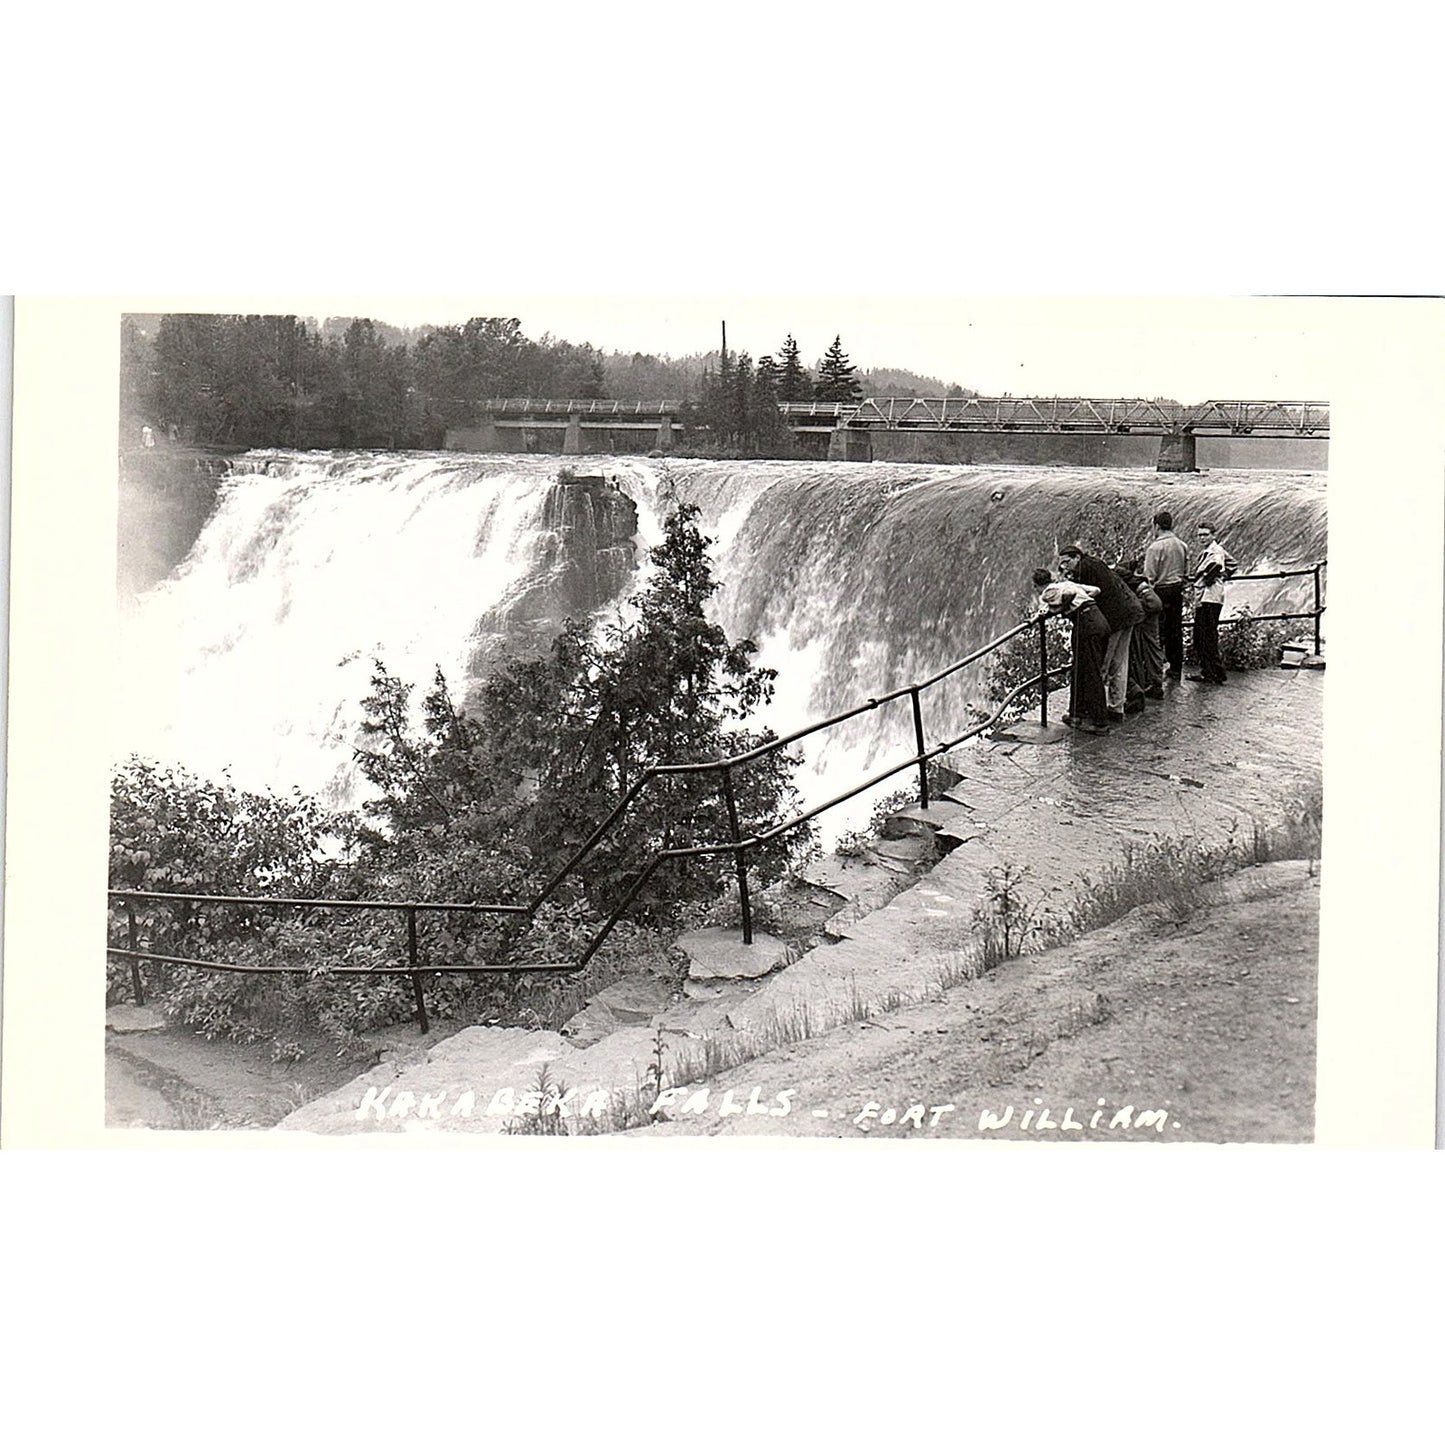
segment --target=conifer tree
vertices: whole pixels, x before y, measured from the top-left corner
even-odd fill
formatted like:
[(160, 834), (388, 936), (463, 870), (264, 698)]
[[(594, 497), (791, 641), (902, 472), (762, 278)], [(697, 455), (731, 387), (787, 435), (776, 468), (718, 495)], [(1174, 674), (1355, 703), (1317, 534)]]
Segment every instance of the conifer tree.
[(807, 370), (801, 362), (800, 351), (797, 341), (789, 333), (780, 351), (776, 394), (779, 402), (799, 402), (811, 399), (813, 392), (811, 379)]
[[(379, 862), (420, 882), (444, 862), (447, 875), (465, 859), (479, 879), (498, 861), (525, 866), (535, 882), (569, 859), (647, 769), (745, 753), (774, 737), (752, 720), (772, 695), (775, 672), (756, 665), (752, 641), (733, 641), (705, 610), (720, 585), (712, 573), (696, 507), (687, 505), (667, 517), (664, 540), (651, 551), (652, 576), (634, 600), (635, 620), (602, 625), (573, 621), (565, 627), (547, 658), (510, 661), (489, 678), (471, 715), (455, 709), (440, 673), (424, 702), (425, 732), (420, 738), (408, 722), (408, 690), (377, 665), (363, 727), (370, 746), (357, 754), (362, 774), (382, 793), (364, 811), (383, 826), (366, 834)], [(723, 841), (731, 825), (716, 773), (682, 774), (649, 786), (590, 856), (580, 877), (595, 907), (608, 910), (624, 895), (654, 850)], [(732, 784), (743, 832), (758, 832), (796, 811), (795, 758), (781, 750), (736, 771)], [(664, 912), (679, 901), (712, 899), (732, 875), (732, 859), (721, 852), (673, 862), (638, 897), (638, 911)], [(751, 849), (747, 866), (757, 883), (773, 883), (811, 840), (800, 830)]]
[(861, 400), (862, 392), (855, 375), (856, 370), (841, 346), (841, 337), (836, 335), (834, 341), (820, 363), (816, 393), (817, 400), (850, 403)]

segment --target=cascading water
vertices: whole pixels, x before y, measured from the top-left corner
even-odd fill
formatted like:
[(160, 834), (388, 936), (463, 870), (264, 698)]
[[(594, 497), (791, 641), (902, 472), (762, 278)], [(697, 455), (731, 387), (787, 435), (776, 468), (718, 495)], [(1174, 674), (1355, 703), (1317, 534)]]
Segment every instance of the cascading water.
[[(459, 691), (500, 645), (535, 645), (563, 616), (605, 605), (629, 585), (634, 529), (640, 558), (673, 503), (697, 503), (720, 582), (716, 614), (732, 637), (753, 637), (779, 681), (766, 721), (781, 733), (932, 674), (1020, 621), (1032, 599), (1028, 575), (1068, 540), (1105, 545), (1100, 532), (1147, 541), (1151, 513), (1168, 506), (1186, 543), (1197, 521), (1210, 519), (1247, 571), (1311, 562), (1326, 555), (1324, 478), (1315, 474), (1236, 471), (1168, 481), (1151, 472), (1052, 467), (669, 461), (604, 456), (576, 459), (576, 469), (616, 480), (586, 492), (558, 486), (559, 458), (260, 452), (239, 459), (189, 557), (125, 616), (120, 748), (217, 776), (225, 766), (243, 787), (301, 788), (337, 805), (358, 800), (354, 755), (373, 655), (405, 680), (425, 686), (439, 664)], [(800, 786), (811, 801), (831, 796), (912, 751), (911, 713), (901, 701), (810, 742)], [(981, 666), (925, 694), (929, 741), (958, 735), (984, 694)], [(1231, 604), (1301, 612), (1313, 590), (1307, 577), (1288, 584), (1236, 584)], [(867, 812), (867, 798), (832, 826)]]
[[(253, 453), (241, 458), (218, 495), (216, 509), (182, 565), (123, 615), (119, 751), (175, 762), (212, 777), (228, 767), (235, 782), (251, 789), (298, 787), (338, 806), (357, 797), (355, 754), (373, 657), (406, 681), (426, 685), (439, 665), (453, 683), (464, 683), (490, 649), (509, 641), (509, 616), (516, 611), (523, 634), (545, 625), (548, 585), (576, 580), (559, 576), (555, 463), (489, 462), (470, 457)], [(629, 505), (625, 536), (628, 575), (635, 519)], [(582, 612), (597, 604), (583, 589)]]
[[(1327, 554), (1324, 479), (1308, 473), (1217, 472), (1193, 481), (1164, 481), (1154, 472), (1070, 468), (678, 462), (671, 469), (677, 492), (698, 502), (722, 541), (720, 613), (730, 632), (759, 641), (761, 662), (779, 671), (779, 697), (770, 720), (781, 732), (930, 676), (1006, 631), (1035, 609), (1029, 575), (1038, 566), (1052, 566), (1059, 546), (1074, 540), (1103, 551), (1107, 539), (1128, 540), (1142, 553), (1155, 510), (1171, 509), (1178, 533), (1192, 548), (1196, 523), (1211, 520), (1246, 572), (1314, 562)], [(905, 699), (809, 741), (810, 795), (828, 797), (913, 751), (912, 717)], [(929, 743), (959, 736), (985, 698), (987, 669), (978, 664), (924, 694), (923, 709)], [(1235, 583), (1230, 589), (1230, 610), (1303, 612), (1312, 602), (1312, 581)]]

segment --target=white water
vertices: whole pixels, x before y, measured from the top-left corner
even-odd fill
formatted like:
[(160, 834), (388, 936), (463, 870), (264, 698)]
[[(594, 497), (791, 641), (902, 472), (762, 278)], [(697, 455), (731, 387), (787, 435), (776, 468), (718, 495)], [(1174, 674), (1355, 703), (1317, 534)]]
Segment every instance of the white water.
[(460, 683), (479, 617), (527, 574), (536, 540), (536, 521), (553, 467), (486, 469), (442, 457), (252, 455), (222, 489), (215, 513), (177, 573), (146, 595), (123, 621), (118, 750), (182, 764), (209, 777), (228, 769), (238, 785), (253, 789), (298, 787), (337, 804), (351, 800), (357, 779), (353, 760), (374, 656), (406, 680), (425, 686), (435, 665)]
[[(420, 691), (440, 665), (459, 699), (481, 619), (530, 574), (539, 540), (538, 515), (561, 458), (268, 452), (242, 457), (189, 557), (124, 618), (116, 750), (174, 763), (254, 789), (298, 787), (336, 806), (359, 802), (361, 784), (354, 762), (373, 656)], [(1164, 483), (1151, 473), (1072, 468), (673, 462), (593, 457), (582, 467), (614, 477), (637, 504), (641, 546), (660, 539), (662, 517), (674, 499), (696, 502), (713, 548), (717, 616), (732, 636), (757, 640), (761, 664), (778, 669), (777, 694), (764, 719), (781, 734), (936, 671), (1015, 623), (1029, 596), (1026, 573), (1079, 531), (1085, 508), (1120, 504), (1143, 523), (1164, 498), (1182, 517), (1206, 507), (1242, 561), (1323, 555), (1324, 498), (1319, 479), (1299, 474), (1217, 473), (1202, 481)], [(810, 742), (802, 789), (811, 802), (836, 794), (911, 751), (911, 715), (904, 701)], [(983, 683), (977, 671), (927, 699), (929, 740), (961, 732)], [(829, 833), (867, 816), (871, 798), (829, 817)], [(907, 774), (877, 790), (907, 786)]]

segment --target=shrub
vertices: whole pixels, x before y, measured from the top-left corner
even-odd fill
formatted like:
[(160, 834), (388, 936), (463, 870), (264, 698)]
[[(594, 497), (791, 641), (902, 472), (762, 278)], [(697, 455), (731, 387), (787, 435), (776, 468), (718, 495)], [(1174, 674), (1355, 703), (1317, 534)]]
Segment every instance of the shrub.
[[(1032, 628), (1008, 640), (988, 657), (985, 685), (985, 694), (991, 713), (1013, 689), (1037, 677), (1040, 669), (1039, 638), (1037, 628)], [(1072, 629), (1067, 623), (1050, 621), (1047, 625), (1047, 662), (1050, 670), (1069, 667), (1072, 657)], [(1035, 686), (1024, 689), (1005, 711), (1005, 721), (1020, 717), (1039, 708), (1039, 688)], [(1056, 689), (1062, 681), (1055, 677), (1052, 686)]]
[(1227, 619), (1219, 627), (1219, 646), (1221, 660), (1227, 669), (1236, 671), (1273, 667), (1279, 665), (1282, 646), (1294, 640), (1299, 625), (1295, 622), (1256, 618), (1248, 607), (1242, 607), (1235, 616), (1239, 620)]
[[(347, 860), (353, 820), (327, 811), (298, 792), (286, 797), (242, 791), (227, 779), (217, 783), (134, 759), (117, 770), (112, 780), (109, 887), (187, 895), (248, 895), (255, 900), (240, 905), (145, 899), (111, 906), (108, 943), (128, 948), (133, 913), (137, 946), (146, 952), (238, 966), (305, 969), (272, 977), (159, 963), (142, 965), (146, 990), (166, 1015), (209, 1037), (228, 1036), (244, 1043), (270, 1039), (281, 1053), (301, 1053), (304, 1039), (354, 1040), (358, 1032), (394, 1015), (405, 994), (403, 979), (369, 980), (333, 972), (338, 965), (373, 967), (399, 960), (395, 921), (367, 912), (266, 904), (269, 897), (356, 898), (358, 881)], [(107, 1001), (130, 996), (129, 960), (107, 957)]]

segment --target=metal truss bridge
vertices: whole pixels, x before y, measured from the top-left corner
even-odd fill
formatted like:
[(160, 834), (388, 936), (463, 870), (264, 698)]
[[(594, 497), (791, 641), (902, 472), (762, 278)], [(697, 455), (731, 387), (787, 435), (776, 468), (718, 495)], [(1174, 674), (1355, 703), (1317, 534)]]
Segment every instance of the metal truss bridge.
[[(1321, 402), (1218, 400), (1195, 405), (1139, 399), (973, 397), (969, 398), (917, 398), (873, 397), (855, 403), (821, 402), (779, 403), (779, 410), (793, 429), (829, 431), (839, 428), (980, 432), (1289, 437), (1326, 438), (1329, 434), (1329, 405)], [(681, 401), (552, 400), (528, 398), (505, 398), (482, 401), (479, 411), (500, 425), (567, 425), (569, 419), (596, 427), (655, 427), (665, 418), (671, 421), (686, 409)]]
[(1211, 401), (1191, 407), (1170, 402), (1133, 399), (976, 397), (937, 399), (870, 398), (857, 403), (784, 403), (779, 408), (791, 422), (815, 421), (830, 426), (908, 430), (1052, 434), (1101, 434), (1293, 437), (1324, 438), (1329, 434), (1328, 405), (1319, 402)]

